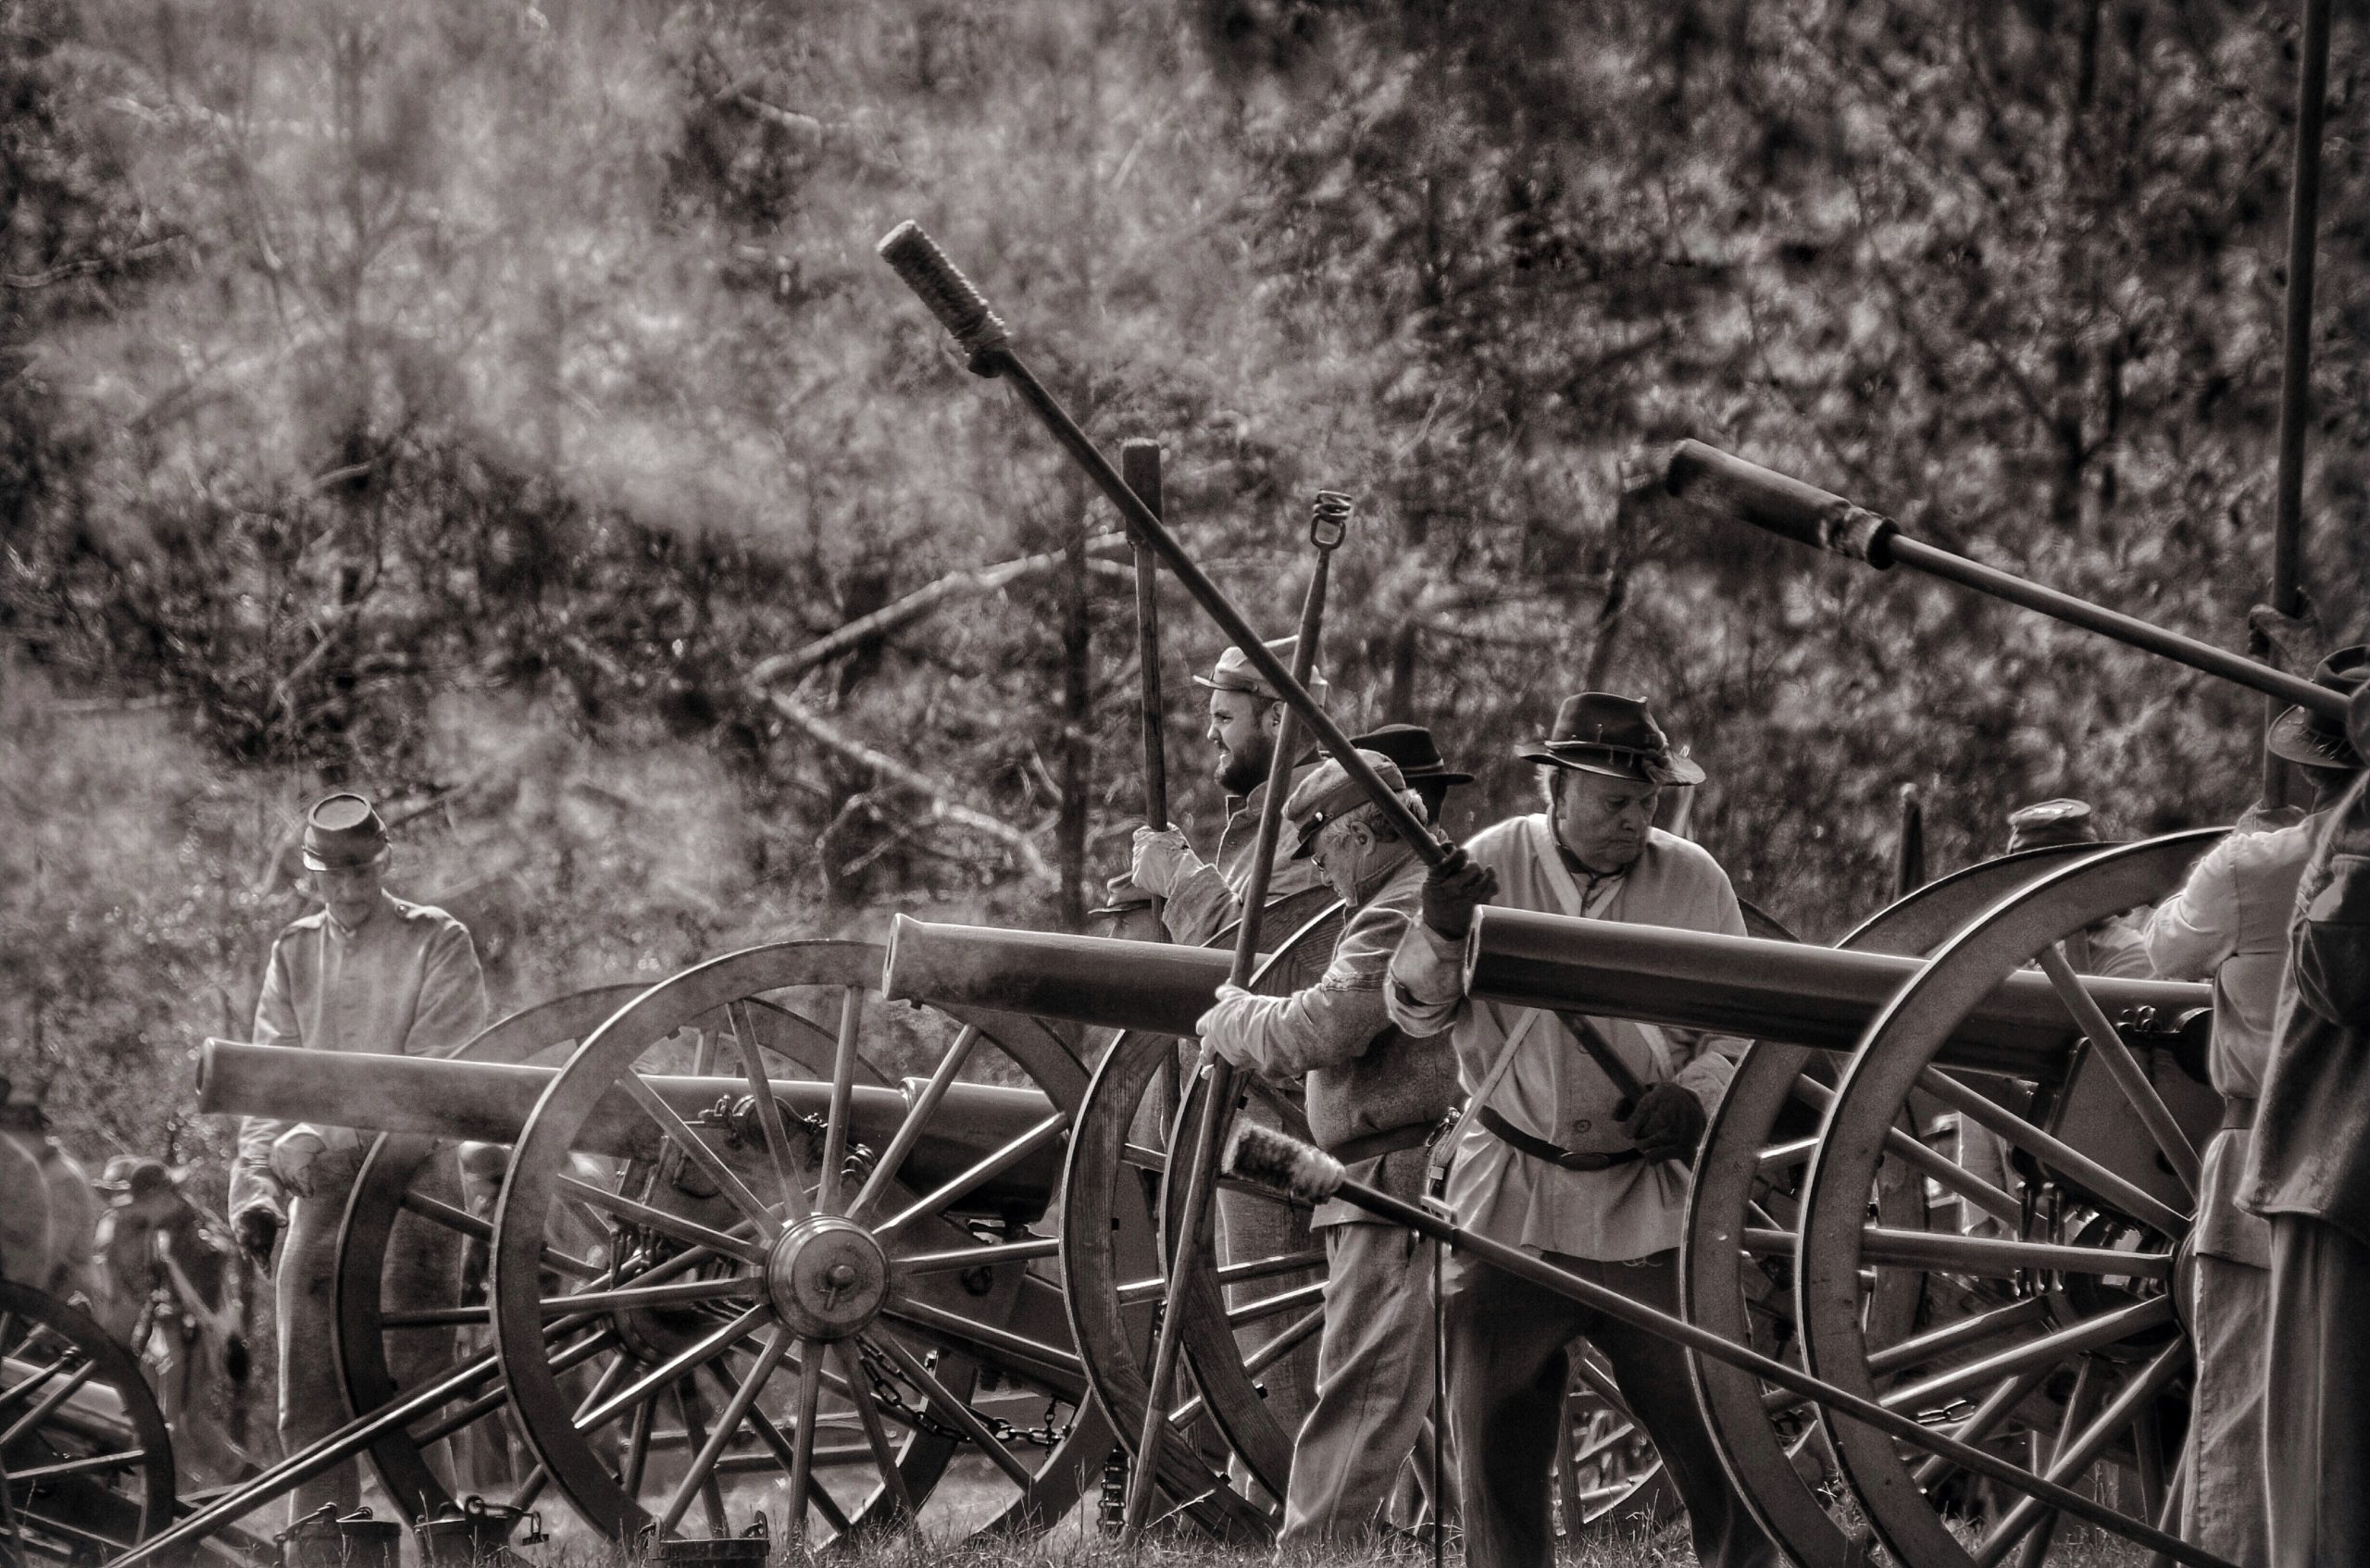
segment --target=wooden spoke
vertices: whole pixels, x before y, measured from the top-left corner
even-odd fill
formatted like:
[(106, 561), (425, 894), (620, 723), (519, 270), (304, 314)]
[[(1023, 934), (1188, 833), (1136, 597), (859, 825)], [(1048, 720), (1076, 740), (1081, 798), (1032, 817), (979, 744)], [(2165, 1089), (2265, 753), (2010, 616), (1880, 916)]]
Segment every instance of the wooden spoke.
[(0, 1394), (0, 1413), (4, 1413), (31, 1398), (60, 1374), (77, 1358), (78, 1352), (70, 1347), (57, 1360), (32, 1371), (19, 1382)]
[(705, 1301), (746, 1300), (760, 1294), (764, 1288), (762, 1279), (755, 1276), (742, 1275), (726, 1277), (649, 1285), (639, 1284), (544, 1299), (540, 1305), (547, 1317), (571, 1313), (615, 1312)]
[[(621, 1487), (629, 1497), (639, 1495), (645, 1471), (655, 1423), (656, 1402), (655, 1397), (637, 1405), (630, 1424), (625, 1451), (617, 1472)], [(580, 1412), (576, 1419), (580, 1427), (589, 1412)]]
[(1321, 1328), (1324, 1314), (1321, 1308), (1300, 1319), (1244, 1358), (1243, 1366), (1246, 1373), (1255, 1375), (1284, 1357)]
[(1158, 1174), (1166, 1174), (1169, 1163), (1166, 1151), (1129, 1141), (1121, 1150), (1121, 1165)]
[(882, 1314), (905, 1324), (926, 1337), (1048, 1390), (1073, 1403), (1083, 1400), (1086, 1391), (1084, 1365), (1074, 1351), (974, 1320), (893, 1290), (882, 1307)]
[[(2064, 1485), (2092, 1465), (2116, 1434), (2133, 1425), (2142, 1411), (2186, 1368), (2191, 1352), (2185, 1338), (2166, 1345), (2127, 1387), (2076, 1435), (2073, 1430), (2085, 1401), (2078, 1397), (2068, 1405), (2068, 1440), (2059, 1441), (2045, 1472), (2048, 1479)], [(1996, 1563), (2025, 1532), (2040, 1523), (2045, 1512), (2053, 1515), (2039, 1500), (2027, 1496), (2009, 1509), (1984, 1541), (1977, 1561), (1987, 1568)]]
[(1313, 1304), (1322, 1304), (1326, 1283), (1319, 1281), (1256, 1300), (1228, 1310), (1227, 1320), (1229, 1327), (1239, 1328), (1250, 1323), (1262, 1321)]
[(1034, 1475), (962, 1400), (956, 1400), (895, 1337), (885, 1335), (868, 1342), (897, 1367), (899, 1373), (986, 1453), (989, 1459), (1026, 1493), (1034, 1487)]
[(746, 1001), (736, 1001), (728, 1007), (728, 1017), (784, 1207), (794, 1222), (807, 1218), (812, 1211), (791, 1152), (787, 1130), (764, 1066), (754, 1024), (748, 1017)]
[[(765, 1341), (754, 1370), (739, 1384), (668, 1500), (658, 1523), (660, 1535), (670, 1533), (687, 1512), (696, 1491), (715, 1486), (716, 1463), (770, 1376), (792, 1347), (792, 1338), (785, 1327), (777, 1326)], [(809, 1378), (802, 1372), (801, 1391), (803, 1408)], [(811, 1427), (811, 1419), (802, 1423), (803, 1428)], [(793, 1477), (793, 1490), (797, 1490), (799, 1482)]]
[[(2001, 1381), (1951, 1433), (1956, 1440), (1972, 1445), (1985, 1441), (2036, 1391), (2047, 1381), (2056, 1368), (2053, 1363), (2025, 1370)], [(1956, 1467), (1947, 1455), (1935, 1454), (1921, 1462), (1913, 1477), (1921, 1487), (1930, 1487)]]
[[(794, 1452), (789, 1440), (760, 1407), (753, 1406), (747, 1413), (747, 1422), (772, 1456), (775, 1464), (787, 1478), (793, 1469)], [(805, 1502), (822, 1514), (828, 1524), (844, 1537), (853, 1528), (850, 1519), (817, 1479), (810, 1473), (805, 1491)]]
[(902, 1276), (917, 1276), (962, 1271), (1051, 1257), (1058, 1251), (1058, 1238), (1048, 1237), (1017, 1242), (991, 1244), (912, 1254), (892, 1261), (892, 1273)]
[[(813, 1472), (823, 1362), (820, 1345), (809, 1342), (798, 1345), (801, 1356), (794, 1410), (794, 1425), (790, 1436), (792, 1446), (790, 1487), (792, 1500), (805, 1500), (819, 1487)], [(797, 1511), (792, 1538), (803, 1539), (805, 1533), (805, 1509), (802, 1501), (794, 1500), (792, 1505)], [(782, 1340), (783, 1349), (788, 1349), (788, 1340)]]
[(1917, 1087), (2045, 1164), (2065, 1172), (2135, 1219), (2173, 1236), (2185, 1235), (2193, 1216), (2177, 1212), (2094, 1160), (1940, 1071), (1928, 1068), (1919, 1075)]
[[(1222, 1287), (1325, 1266), (1327, 1260), (1322, 1250), (1305, 1250), (1295, 1252), (1221, 1265), (1212, 1271), (1216, 1282)], [(1124, 1283), (1117, 1289), (1118, 1300), (1124, 1305), (1165, 1299), (1168, 1293), (1168, 1284), (1165, 1277), (1151, 1277)]]
[(590, 1184), (564, 1173), (555, 1178), (556, 1188), (631, 1224), (657, 1232), (676, 1240), (703, 1247), (753, 1265), (763, 1266), (767, 1256), (766, 1250), (755, 1243)]
[[(770, 1242), (779, 1237), (781, 1226), (770, 1211), (746, 1184), (654, 1089), (641, 1072), (629, 1068), (617, 1077), (617, 1085), (717, 1187), (720, 1193)], [(584, 1184), (575, 1182), (570, 1190), (587, 1190)]]
[[(2022, 1209), (2017, 1198), (1979, 1178), (1952, 1159), (1926, 1145), (1897, 1126), (1887, 1128), (1882, 1145), (1886, 1156), (1899, 1159), (2001, 1222), (2014, 1226), (2021, 1222)], [(1824, 1112), (1832, 1106), (1836, 1092), (1805, 1075), (1797, 1075), (1791, 1091), (1795, 1098)], [(1815, 1148), (1818, 1139), (1803, 1140)]]
[(916, 1504), (875, 1399), (865, 1379), (855, 1353), (847, 1344), (831, 1346), (831, 1352), (838, 1360), (877, 1469), (900, 1520), (910, 1520), (917, 1512)]
[(86, 1361), (45, 1394), (0, 1435), (0, 1451), (6, 1451), (28, 1432), (35, 1430), (96, 1375), (99, 1369), (96, 1363)]
[(962, 1071), (981, 1035), (978, 1027), (966, 1025), (957, 1033), (873, 1167), (848, 1211), (851, 1216), (861, 1217), (886, 1194), (906, 1158)]
[(1807, 1164), (1819, 1147), (1820, 1139), (1815, 1136), (1770, 1146), (1763, 1151), (1757, 1160), (1757, 1168), (1763, 1176), (1800, 1167)]
[[(1864, 1264), (1898, 1265), (1982, 1277), (2012, 1278), (2027, 1272), (2064, 1273), (2111, 1277), (2170, 1279), (2174, 1256), (2167, 1252), (2121, 1252), (2108, 1249), (1965, 1236), (1950, 1233), (1871, 1226), (1863, 1231), (1861, 1256)], [(1790, 1256), (1800, 1242), (1795, 1232), (1756, 1229), (1745, 1232), (1746, 1251), (1765, 1256)]]
[(13, 1487), (81, 1475), (106, 1474), (128, 1469), (145, 1461), (148, 1451), (144, 1447), (117, 1452), (106, 1452), (41, 1466), (10, 1469), (6, 1474), (6, 1481)]
[(839, 1213), (844, 1177), (843, 1164), (848, 1151), (854, 1074), (862, 1013), (863, 992), (853, 986), (843, 990), (833, 1066), (828, 1118), (816, 1208), (820, 1213)]
[(2032, 1295), (1902, 1341), (1872, 1354), (1868, 1358), (1869, 1372), (1879, 1376), (1903, 1371), (1999, 1335), (2041, 1320), (2047, 1316), (2047, 1302), (2043, 1298)]
[[(705, 1451), (710, 1437), (704, 1420), (704, 1406), (693, 1377), (688, 1375), (676, 1381), (671, 1391), (683, 1423), (685, 1441), (693, 1453)], [(720, 1538), (730, 1535), (730, 1524), (724, 1506), (720, 1486), (710, 1464), (704, 1472), (686, 1470), (692, 1488), (699, 1498), (711, 1538)]]
[(645, 1373), (642, 1377), (574, 1423), (580, 1432), (594, 1431), (636, 1403), (654, 1397), (682, 1375), (722, 1354), (762, 1326), (772, 1316), (769, 1305), (755, 1306)]
[(1066, 1111), (1056, 1111), (1014, 1139), (961, 1172), (876, 1228), (876, 1235), (884, 1238), (917, 1220), (940, 1212), (962, 1197), (1017, 1164), (1063, 1134), (1071, 1120)]
[[(400, 1205), (406, 1212), (453, 1230), (468, 1238), (490, 1243), (493, 1235), (490, 1223), (416, 1189), (405, 1190)], [(606, 1272), (603, 1265), (572, 1255), (547, 1245), (542, 1251), (541, 1263), (556, 1272), (588, 1279), (599, 1278)]]
[(2027, 1369), (2055, 1363), (2076, 1354), (2097, 1350), (2175, 1321), (2171, 1301), (2160, 1298), (2134, 1304), (2016, 1345), (1885, 1394), (1880, 1401), (1890, 1409), (1913, 1411), (1965, 1390)]
[(2043, 946), (2036, 956), (2052, 987), (2088, 1039), (2091, 1050), (2140, 1117), (2184, 1191), (2194, 1198), (2201, 1181), (2201, 1161), (2195, 1148), (2111, 1021), (2072, 969), (2060, 942)]

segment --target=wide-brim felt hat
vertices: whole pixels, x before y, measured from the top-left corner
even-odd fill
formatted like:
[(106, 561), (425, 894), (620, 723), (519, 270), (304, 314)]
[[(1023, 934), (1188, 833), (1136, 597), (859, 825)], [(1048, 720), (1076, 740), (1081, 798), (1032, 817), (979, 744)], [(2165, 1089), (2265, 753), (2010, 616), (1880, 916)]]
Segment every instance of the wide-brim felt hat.
[[(1296, 840), (1290, 858), (1305, 859), (1311, 855), (1316, 837), (1326, 824), (1371, 803), (1372, 798), (1336, 758), (1328, 758), (1316, 765), (1293, 790), (1284, 807), (1286, 820)], [(1398, 792), (1409, 787), (1397, 765), (1384, 753), (1360, 748), (1360, 756), (1389, 789)]]
[(1383, 755), (1395, 763), (1408, 786), (1429, 784), (1445, 787), (1473, 782), (1474, 775), (1448, 768), (1428, 728), (1397, 722), (1351, 739), (1356, 749)]
[[(2273, 722), (2266, 734), (2266, 750), (2285, 759), (2313, 766), (2357, 769), (2364, 765), (2363, 756), (2349, 739), (2344, 718), (2327, 716), (2296, 704), (2285, 710)], [(2370, 683), (2370, 645), (2357, 644), (2334, 651), (2317, 665), (2312, 677), (2314, 683), (2352, 697)]]
[(1704, 780), (1704, 771), (1690, 758), (1675, 753), (1642, 699), (1601, 692), (1585, 692), (1565, 699), (1549, 737), (1516, 753), (1520, 759), (1534, 763), (1661, 785), (1692, 786)]
[(347, 869), (373, 865), (386, 854), (390, 843), (384, 823), (369, 801), (357, 793), (339, 792), (324, 797), (308, 810), (300, 850), (305, 866), (314, 870)]
[[(1193, 683), (1209, 690), (1241, 692), (1270, 701), (1281, 701), (1280, 693), (1269, 683), (1241, 648), (1230, 644), (1221, 652), (1209, 676), (1192, 676)], [(1265, 641), (1264, 647), (1289, 671), (1297, 647), (1297, 636)], [(1311, 695), (1322, 704), (1329, 689), (1320, 670), (1313, 668), (1305, 684)]]

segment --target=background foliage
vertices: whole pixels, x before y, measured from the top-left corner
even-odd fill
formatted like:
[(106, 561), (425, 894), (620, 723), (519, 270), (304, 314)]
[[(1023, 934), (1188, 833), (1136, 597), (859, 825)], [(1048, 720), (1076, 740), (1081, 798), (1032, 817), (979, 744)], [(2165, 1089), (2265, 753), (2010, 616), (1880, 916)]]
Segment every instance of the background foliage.
[[(0, 4), (0, 1069), (38, 1089), (76, 1151), (218, 1152), (222, 1129), (187, 1125), (181, 1052), (206, 1032), (243, 1034), (268, 938), (304, 905), (288, 877), (292, 823), (323, 785), (365, 786), (406, 818), (394, 885), (468, 920), (505, 1005), (786, 934), (879, 934), (892, 910), (928, 905), (1012, 925), (1078, 925), (1141, 808), (1128, 574), (1079, 557), (1115, 521), (995, 386), (967, 379), (870, 248), (898, 218), (919, 218), (986, 286), (1040, 369), (1103, 440), (1161, 439), (1170, 516), (1263, 625), (1290, 625), (1314, 488), (1356, 492), (1364, 516), (1338, 566), (1326, 656), (1345, 720), (1425, 719), (1481, 778), (1453, 827), (1522, 807), (1530, 786), (1507, 749), (1584, 684), (1648, 692), (1710, 771), (1690, 825), (1756, 902), (1830, 937), (1886, 895), (1898, 787), (1921, 787), (1937, 871), (1995, 850), (2014, 804), (2079, 793), (2122, 835), (2228, 818), (2252, 797), (2258, 701), (2014, 612), (1785, 550), (1635, 493), (1639, 452), (1691, 434), (1849, 493), (1941, 543), (2233, 647), (2266, 579), (2294, 56), (2291, 7), (2219, 0), (1806, 0), (1806, 4), (1227, 0), (729, 4), (722, 0), (6, 0)], [(2332, 72), (2306, 557), (2328, 641), (2370, 632), (2370, 181), (2360, 7), (2341, 6)], [(774, 680), (753, 671), (954, 574), (1046, 553), (1064, 557)], [(1173, 597), (1166, 666), (1181, 805), (1206, 834), (1217, 810), (1187, 674), (1216, 652), (1206, 626)], [(817, 730), (887, 753), (1029, 844), (969, 828)]]

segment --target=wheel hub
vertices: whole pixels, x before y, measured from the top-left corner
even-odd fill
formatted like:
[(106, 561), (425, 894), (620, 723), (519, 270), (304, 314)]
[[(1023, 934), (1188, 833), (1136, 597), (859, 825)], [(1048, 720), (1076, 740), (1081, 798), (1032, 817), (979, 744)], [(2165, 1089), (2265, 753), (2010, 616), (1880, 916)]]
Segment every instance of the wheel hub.
[(865, 1227), (842, 1216), (817, 1215), (788, 1228), (772, 1248), (764, 1271), (769, 1301), (783, 1320), (800, 1338), (820, 1340), (842, 1339), (862, 1330), (879, 1313), (888, 1288), (887, 1259), (879, 1243)]

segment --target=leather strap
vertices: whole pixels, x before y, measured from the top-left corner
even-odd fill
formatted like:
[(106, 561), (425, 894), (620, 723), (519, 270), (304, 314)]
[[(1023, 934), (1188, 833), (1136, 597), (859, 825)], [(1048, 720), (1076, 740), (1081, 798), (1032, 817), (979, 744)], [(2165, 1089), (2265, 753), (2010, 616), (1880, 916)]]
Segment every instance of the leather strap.
[(1569, 1151), (1538, 1138), (1511, 1124), (1492, 1108), (1484, 1104), (1476, 1118), (1486, 1130), (1523, 1154), (1566, 1170), (1580, 1171), (1599, 1171), (1639, 1161), (1643, 1157), (1637, 1149), (1600, 1153)]
[(1436, 1123), (1419, 1122), (1386, 1130), (1356, 1136), (1326, 1148), (1325, 1152), (1346, 1165), (1408, 1149), (1422, 1147), (1428, 1141)]

